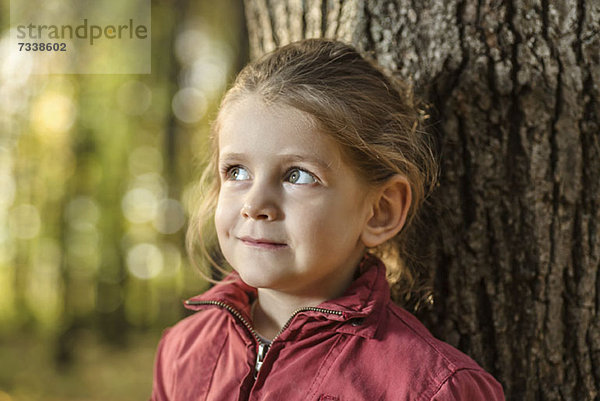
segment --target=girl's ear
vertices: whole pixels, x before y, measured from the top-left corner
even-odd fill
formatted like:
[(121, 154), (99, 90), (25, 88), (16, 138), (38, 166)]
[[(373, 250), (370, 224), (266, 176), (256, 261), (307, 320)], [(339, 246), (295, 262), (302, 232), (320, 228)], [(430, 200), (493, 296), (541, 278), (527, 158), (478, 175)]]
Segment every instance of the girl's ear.
[(366, 223), (361, 236), (362, 241), (366, 247), (375, 247), (385, 242), (399, 233), (404, 225), (411, 205), (412, 197), (412, 193), (410, 185), (407, 179), (403, 175), (396, 174), (390, 178), (375, 191), (371, 206), (372, 210), (371, 217)]

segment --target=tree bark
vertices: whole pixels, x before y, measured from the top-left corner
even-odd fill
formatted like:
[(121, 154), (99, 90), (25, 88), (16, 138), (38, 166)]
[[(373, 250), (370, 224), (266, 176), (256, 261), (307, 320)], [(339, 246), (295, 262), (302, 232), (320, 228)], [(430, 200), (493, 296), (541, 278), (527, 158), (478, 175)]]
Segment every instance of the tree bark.
[(509, 0), (389, 1), (331, 0), (245, 0), (245, 4), (252, 58), (291, 41), (309, 37), (329, 37), (351, 42), (361, 50), (372, 54), (383, 67), (414, 83), (417, 92), (431, 104), (442, 156), (440, 184), (424, 212), (430, 222), (423, 237), (436, 239), (424, 245), (423, 253), (433, 255), (430, 263), (434, 281), (434, 306), (420, 315), (436, 335), (468, 353), (502, 382), (508, 400), (600, 400), (600, 139), (600, 4), (595, 0)]

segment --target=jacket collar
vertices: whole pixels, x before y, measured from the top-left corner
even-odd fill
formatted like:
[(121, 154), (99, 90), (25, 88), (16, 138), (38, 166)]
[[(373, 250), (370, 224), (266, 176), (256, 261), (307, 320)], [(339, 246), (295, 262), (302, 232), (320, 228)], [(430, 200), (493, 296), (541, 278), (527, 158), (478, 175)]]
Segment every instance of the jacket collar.
[[(336, 331), (370, 338), (374, 337), (381, 312), (389, 298), (389, 286), (386, 279), (386, 270), (384, 264), (374, 255), (366, 254), (360, 266), (357, 277), (342, 296), (319, 304), (317, 308), (332, 310), (342, 312), (338, 315), (334, 314), (327, 315), (329, 320), (338, 321), (347, 321), (352, 324), (340, 325)], [(201, 295), (191, 298), (185, 303), (185, 307), (191, 310), (202, 310), (206, 305), (198, 304), (203, 302), (224, 303), (236, 309), (242, 316), (250, 321), (250, 306), (257, 296), (257, 289), (249, 286), (243, 282), (237, 273), (233, 272), (220, 283), (216, 285)]]
[(368, 338), (374, 337), (384, 308), (390, 297), (389, 285), (386, 279), (386, 268), (382, 261), (375, 256), (367, 253), (362, 262), (356, 279), (341, 297), (323, 302), (319, 307), (343, 311), (342, 319), (352, 324), (340, 325), (336, 331)]

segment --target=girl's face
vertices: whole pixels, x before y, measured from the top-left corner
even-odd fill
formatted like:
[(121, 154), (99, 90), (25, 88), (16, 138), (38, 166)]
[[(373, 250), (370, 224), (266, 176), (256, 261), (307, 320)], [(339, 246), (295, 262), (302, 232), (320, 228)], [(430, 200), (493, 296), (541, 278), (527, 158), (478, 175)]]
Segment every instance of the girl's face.
[(369, 188), (344, 161), (338, 145), (328, 136), (319, 132), (306, 114), (287, 106), (265, 105), (258, 96), (248, 95), (232, 103), (222, 111), (218, 141), (220, 186), (215, 221), (219, 243), (226, 259), (246, 283), (254, 287), (273, 289), (292, 295), (327, 299), (345, 290), (365, 249), (361, 239), (363, 229), (371, 216), (370, 193)]

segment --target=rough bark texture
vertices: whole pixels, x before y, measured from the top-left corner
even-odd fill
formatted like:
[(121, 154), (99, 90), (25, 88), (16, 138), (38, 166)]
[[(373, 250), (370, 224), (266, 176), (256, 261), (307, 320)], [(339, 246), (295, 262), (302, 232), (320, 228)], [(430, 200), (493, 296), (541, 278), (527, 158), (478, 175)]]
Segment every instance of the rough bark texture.
[(441, 183), (425, 213), (437, 216), (425, 237), (437, 239), (426, 245), (434, 278), (435, 304), (422, 316), (434, 333), (472, 356), (503, 383), (508, 400), (600, 400), (600, 86), (600, 3), (596, 0), (423, 1), (293, 0), (245, 0), (251, 51), (254, 57), (295, 39), (326, 36), (351, 42), (364, 52), (372, 52), (380, 64), (414, 83), (419, 93), (432, 103), (442, 155)]

